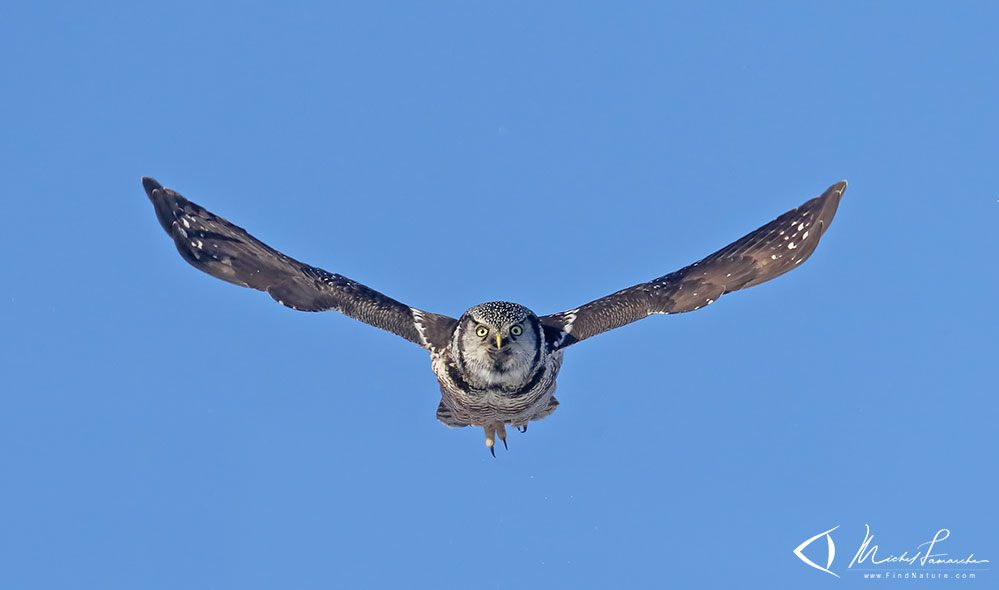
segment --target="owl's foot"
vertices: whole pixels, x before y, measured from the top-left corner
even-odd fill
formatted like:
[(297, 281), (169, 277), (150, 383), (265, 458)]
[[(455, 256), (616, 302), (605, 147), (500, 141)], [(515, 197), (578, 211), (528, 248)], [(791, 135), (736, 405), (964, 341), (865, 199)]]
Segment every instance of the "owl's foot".
[(485, 434), (485, 443), (494, 458), (495, 456), (495, 438), (498, 437), (503, 443), (505, 448), (508, 449), (505, 426), (501, 423), (483, 427)]

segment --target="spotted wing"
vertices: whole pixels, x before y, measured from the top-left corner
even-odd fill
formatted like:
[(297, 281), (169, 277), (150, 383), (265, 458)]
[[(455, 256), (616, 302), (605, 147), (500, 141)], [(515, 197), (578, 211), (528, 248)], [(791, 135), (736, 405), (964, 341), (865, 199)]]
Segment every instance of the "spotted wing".
[(655, 314), (671, 314), (697, 310), (715, 301), (723, 294), (757, 285), (790, 271), (809, 257), (832, 220), (847, 183), (843, 181), (832, 186), (824, 193), (705, 258), (677, 271), (647, 282), (620, 291), (571, 310), (541, 317), (549, 341), (554, 348), (562, 348), (590, 337)]
[(360, 321), (393, 333), (430, 350), (440, 349), (446, 346), (457, 323), (456, 319), (412, 308), (350, 279), (298, 261), (271, 248), (239, 227), (215, 215), (150, 178), (144, 177), (142, 183), (163, 228), (172, 237), (181, 256), (193, 266), (217, 278), (242, 286), (264, 291), (284, 306), (301, 311), (318, 311), (335, 310)]

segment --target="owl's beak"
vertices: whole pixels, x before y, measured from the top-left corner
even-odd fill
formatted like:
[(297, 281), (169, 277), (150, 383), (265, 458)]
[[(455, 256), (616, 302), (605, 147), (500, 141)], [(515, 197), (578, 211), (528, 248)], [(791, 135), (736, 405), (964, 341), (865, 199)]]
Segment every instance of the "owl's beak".
[(497, 349), (501, 349), (501, 336), (498, 332), (496, 335), (496, 341)]

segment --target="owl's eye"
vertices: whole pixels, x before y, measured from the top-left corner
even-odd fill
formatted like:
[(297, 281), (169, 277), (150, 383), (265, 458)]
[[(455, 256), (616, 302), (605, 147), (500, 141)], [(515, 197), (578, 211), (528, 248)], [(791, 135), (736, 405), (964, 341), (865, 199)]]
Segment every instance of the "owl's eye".
[(523, 330), (521, 326), (519, 325), (515, 325), (510, 328), (510, 334), (513, 336), (519, 336), (522, 334)]
[(476, 330), (476, 335), (482, 338), (484, 338), (488, 335), (489, 331), (487, 327), (483, 326), (478, 326)]

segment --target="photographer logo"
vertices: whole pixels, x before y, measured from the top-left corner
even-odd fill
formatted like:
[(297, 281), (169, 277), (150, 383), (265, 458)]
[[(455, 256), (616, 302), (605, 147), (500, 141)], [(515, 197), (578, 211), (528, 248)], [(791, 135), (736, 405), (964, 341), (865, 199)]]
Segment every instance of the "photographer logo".
[[(976, 558), (973, 552), (966, 556), (954, 557), (944, 550), (944, 541), (950, 538), (951, 531), (945, 528), (939, 529), (930, 540), (915, 545), (911, 553), (908, 549), (900, 553), (888, 552), (872, 542), (874, 538), (869, 525), (865, 524), (865, 535), (846, 569), (867, 578), (908, 579), (975, 579), (979, 573), (988, 571), (989, 559)], [(841, 527), (837, 526), (806, 539), (793, 550), (793, 554), (808, 566), (838, 578), (839, 574), (832, 570), (837, 550), (832, 533)], [(824, 537), (825, 553), (821, 553)], [(805, 554), (806, 549), (811, 556)], [(818, 546), (810, 549), (813, 544)]]

